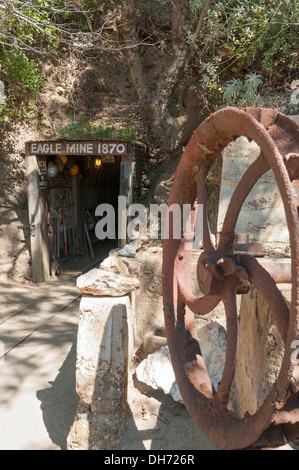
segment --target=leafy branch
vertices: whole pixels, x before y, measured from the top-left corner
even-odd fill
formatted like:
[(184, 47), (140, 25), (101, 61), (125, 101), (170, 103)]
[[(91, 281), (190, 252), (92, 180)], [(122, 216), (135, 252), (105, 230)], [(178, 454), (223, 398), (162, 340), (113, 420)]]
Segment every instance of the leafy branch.
[(244, 81), (240, 79), (233, 79), (228, 81), (226, 85), (222, 87), (223, 95), (223, 99), (224, 103), (229, 105), (248, 106), (257, 106), (260, 102), (259, 96), (257, 92), (259, 86), (263, 83), (262, 79), (260, 75), (256, 73), (246, 74)]

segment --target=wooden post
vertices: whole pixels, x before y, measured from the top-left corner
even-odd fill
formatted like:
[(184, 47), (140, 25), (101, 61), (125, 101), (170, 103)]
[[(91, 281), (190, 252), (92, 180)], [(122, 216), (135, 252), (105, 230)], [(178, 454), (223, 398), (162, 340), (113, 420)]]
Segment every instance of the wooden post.
[(26, 166), (27, 176), (28, 198), (29, 221), (31, 232), (30, 238), (32, 269), (32, 281), (38, 283), (48, 279), (50, 275), (50, 266), (48, 242), (48, 222), (47, 218), (48, 214), (47, 193), (47, 188), (39, 188), (39, 169), (36, 155), (29, 155), (27, 144), (26, 146)]
[[(41, 238), (41, 252), (42, 262), (43, 276), (44, 280), (48, 280), (50, 276), (50, 255), (49, 250), (48, 227), (48, 191), (47, 186), (39, 187), (40, 209), (40, 216)], [(39, 157), (39, 161), (43, 161), (45, 169), (46, 167), (46, 157)]]
[(38, 166), (36, 156), (28, 154), (28, 147), (26, 144), (26, 165), (27, 177), (28, 199), (29, 221), (31, 233), (30, 236), (32, 271), (33, 282), (43, 282), (43, 271), (41, 249), (41, 241), (40, 226), (39, 222), (40, 218), (39, 190), (38, 179)]
[(129, 206), (132, 202), (133, 196), (133, 177), (134, 173), (135, 163), (131, 161), (131, 159), (126, 158), (122, 156), (122, 160), (120, 164), (120, 196), (126, 196), (126, 210), (123, 210), (121, 214), (118, 215), (119, 221), (122, 229), (121, 236), (119, 240), (119, 246), (122, 247), (127, 243), (127, 210)]

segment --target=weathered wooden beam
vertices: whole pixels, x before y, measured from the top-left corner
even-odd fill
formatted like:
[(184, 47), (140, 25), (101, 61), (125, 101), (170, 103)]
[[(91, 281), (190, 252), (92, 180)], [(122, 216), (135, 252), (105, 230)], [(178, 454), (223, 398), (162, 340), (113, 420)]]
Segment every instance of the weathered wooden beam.
[(27, 176), (28, 198), (29, 222), (31, 229), (30, 240), (32, 268), (32, 276), (33, 282), (40, 282), (44, 281), (41, 246), (41, 238), (40, 221), (41, 215), (40, 210), (41, 210), (39, 198), (38, 169), (38, 163), (35, 155), (29, 155), (28, 146), (26, 144), (26, 166)]
[(130, 204), (132, 204), (133, 194), (133, 179), (135, 166), (135, 162), (127, 161), (122, 161), (120, 164), (120, 183), (119, 196), (126, 196), (126, 210), (123, 209), (119, 215), (118, 213), (119, 229), (119, 233), (121, 233), (119, 240), (119, 246), (122, 247), (127, 243), (127, 210)]

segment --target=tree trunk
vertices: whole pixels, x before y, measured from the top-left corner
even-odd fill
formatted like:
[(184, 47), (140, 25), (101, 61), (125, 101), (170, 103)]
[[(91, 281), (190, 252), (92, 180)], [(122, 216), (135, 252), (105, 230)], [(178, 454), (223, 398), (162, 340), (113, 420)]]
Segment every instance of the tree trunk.
[(137, 46), (127, 49), (125, 53), (133, 84), (149, 118), (153, 132), (165, 152), (170, 153), (181, 144), (185, 144), (190, 136), (190, 121), (186, 115), (176, 119), (171, 116), (169, 110), (169, 102), (175, 86), (184, 71), (188, 61), (188, 57), (189, 49), (186, 41), (187, 27), (187, 20), (189, 0), (176, 0), (174, 4), (172, 19), (172, 59), (170, 63), (161, 74), (155, 91), (151, 90), (145, 73), (143, 69), (138, 47), (138, 40), (136, 28), (136, 12), (134, 0), (122, 0), (122, 13), (121, 17), (122, 23), (119, 28), (126, 45), (135, 45)]

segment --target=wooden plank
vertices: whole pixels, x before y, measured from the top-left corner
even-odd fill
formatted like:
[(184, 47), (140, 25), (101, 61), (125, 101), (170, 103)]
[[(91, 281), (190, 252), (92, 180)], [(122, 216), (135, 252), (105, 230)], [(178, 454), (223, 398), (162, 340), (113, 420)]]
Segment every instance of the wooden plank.
[(47, 188), (40, 188), (40, 213), (41, 235), (41, 254), (42, 262), (43, 276), (44, 280), (48, 280), (50, 277), (50, 256), (49, 251), (48, 228), (48, 198), (47, 196), (48, 192)]
[(43, 276), (44, 280), (48, 280), (50, 277), (50, 255), (49, 250), (48, 227), (48, 196), (47, 179), (46, 172), (47, 164), (46, 157), (42, 156), (37, 159), (39, 170), (39, 190), (40, 212), (41, 243), (41, 254), (42, 262)]
[(43, 273), (42, 254), (41, 247), (40, 210), (41, 210), (39, 197), (38, 166), (36, 156), (28, 154), (28, 147), (26, 144), (26, 167), (27, 175), (28, 197), (29, 223), (31, 226), (30, 242), (31, 248), (32, 274), (33, 282), (42, 282), (44, 279)]
[(142, 145), (134, 145), (133, 148), (133, 153), (134, 157), (133, 158), (135, 162), (135, 168), (133, 184), (133, 202), (137, 202), (141, 195), (142, 179), (143, 174), (145, 169), (146, 169), (146, 146)]
[(126, 210), (122, 210), (121, 214), (119, 214), (119, 224), (121, 228), (121, 235), (119, 239), (119, 246), (122, 247), (127, 243), (127, 226), (127, 210), (130, 204), (132, 204), (133, 194), (133, 179), (135, 166), (135, 162), (122, 161), (120, 164), (120, 188), (119, 192), (120, 196), (126, 196)]

